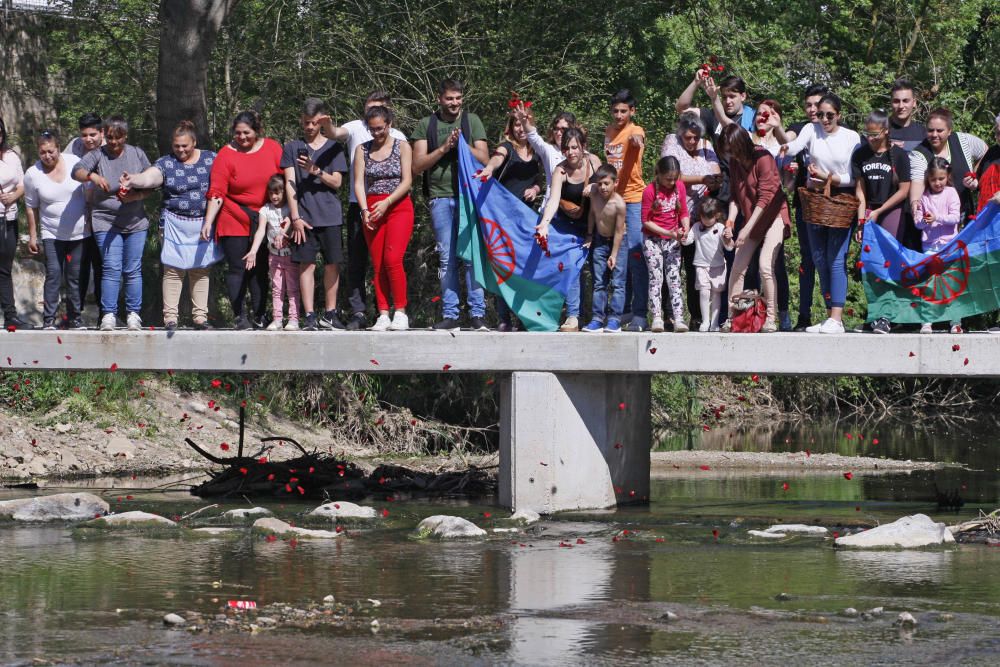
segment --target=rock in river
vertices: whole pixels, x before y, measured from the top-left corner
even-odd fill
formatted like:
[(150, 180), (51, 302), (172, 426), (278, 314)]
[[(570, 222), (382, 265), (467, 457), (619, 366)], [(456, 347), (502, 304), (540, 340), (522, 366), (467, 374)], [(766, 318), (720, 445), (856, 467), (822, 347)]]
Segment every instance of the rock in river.
[(419, 538), (436, 537), (447, 539), (452, 538), (481, 537), (486, 535), (486, 531), (467, 520), (459, 517), (444, 515), (435, 515), (426, 518), (416, 527), (415, 536)]
[(92, 519), (109, 511), (109, 504), (92, 493), (64, 493), (45, 496), (4, 501), (0, 501), (0, 517), (8, 516), (18, 521), (80, 521)]
[(837, 538), (835, 542), (837, 546), (868, 548), (916, 548), (955, 542), (954, 538), (944, 523), (937, 523), (922, 513), (902, 518), (894, 522), (851, 535)]
[(131, 528), (140, 527), (179, 527), (177, 523), (160, 515), (139, 511), (129, 511), (120, 513), (112, 514), (95, 520), (91, 523), (98, 526), (123, 527)]
[(324, 504), (310, 512), (310, 516), (314, 516), (328, 518), (335, 520), (339, 518), (354, 518), (371, 519), (376, 518), (377, 514), (375, 508), (360, 506), (353, 503), (342, 501), (337, 501)]
[(294, 527), (287, 523), (276, 518), (270, 517), (258, 519), (253, 525), (254, 530), (267, 534), (288, 535), (304, 538), (331, 539), (338, 537), (340, 534), (333, 531), (305, 529), (305, 528)]

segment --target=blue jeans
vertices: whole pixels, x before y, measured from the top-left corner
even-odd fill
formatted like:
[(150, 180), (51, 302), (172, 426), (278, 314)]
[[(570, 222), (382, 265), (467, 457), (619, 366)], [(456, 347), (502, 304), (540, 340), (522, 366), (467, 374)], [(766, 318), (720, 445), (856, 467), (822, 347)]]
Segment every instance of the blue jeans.
[(444, 318), (459, 319), (458, 262), (461, 261), (464, 268), (467, 296), (467, 302), (471, 317), (484, 317), (486, 312), (484, 289), (475, 282), (472, 265), (456, 257), (458, 211), (456, 198), (439, 197), (429, 200), (429, 207), (439, 258), (439, 276)]
[(648, 309), (648, 289), (649, 281), (648, 272), (643, 253), (643, 238), (641, 215), (641, 203), (627, 203), (626, 208), (626, 229), (627, 275), (626, 279), (628, 288), (625, 300), (625, 309), (630, 310), (634, 320), (645, 326)]
[(804, 220), (801, 206), (795, 208), (795, 222), (801, 256), (799, 276), (799, 296), (798, 319), (802, 321), (810, 321), (813, 296), (815, 284), (815, 265), (813, 261), (810, 240), (808, 230), (808, 223)]
[(140, 313), (142, 303), (142, 257), (147, 234), (146, 230), (127, 233), (113, 228), (106, 232), (94, 232), (94, 236), (101, 253), (103, 270), (101, 286), (101, 314), (117, 313), (120, 285), (124, 276), (126, 312)]
[(807, 223), (809, 241), (815, 266), (819, 275), (820, 285), (826, 308), (841, 308), (845, 305), (848, 283), (846, 264), (846, 257), (853, 234), (854, 224), (849, 228), (834, 228)]
[(627, 270), (627, 248), (623, 242), (620, 246), (614, 269), (609, 269), (607, 263), (613, 249), (613, 239), (595, 234), (591, 250), (591, 268), (593, 276), (593, 298), (592, 307), (593, 319), (603, 323), (610, 319), (621, 319), (625, 300), (625, 281)]

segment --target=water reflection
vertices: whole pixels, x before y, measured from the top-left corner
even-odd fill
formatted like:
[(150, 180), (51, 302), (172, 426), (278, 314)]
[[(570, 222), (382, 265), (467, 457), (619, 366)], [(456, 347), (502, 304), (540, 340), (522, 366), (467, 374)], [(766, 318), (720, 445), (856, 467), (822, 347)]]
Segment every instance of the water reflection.
[[(882, 551), (837, 550), (837, 559), (842, 570), (842, 576), (897, 586), (920, 586), (929, 584), (942, 585), (951, 583), (954, 563), (954, 552), (950, 549), (933, 551), (910, 550)], [(916, 593), (918, 589), (912, 587), (908, 589), (910, 594)]]

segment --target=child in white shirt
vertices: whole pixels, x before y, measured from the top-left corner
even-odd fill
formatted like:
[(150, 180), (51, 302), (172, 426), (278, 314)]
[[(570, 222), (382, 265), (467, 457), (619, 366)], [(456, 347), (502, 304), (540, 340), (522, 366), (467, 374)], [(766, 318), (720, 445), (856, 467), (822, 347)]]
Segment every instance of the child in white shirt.
[(269, 252), (269, 274), (271, 279), (273, 316), (272, 322), (267, 327), (267, 331), (277, 331), (282, 329), (284, 297), (288, 298), (288, 322), (284, 327), (284, 331), (299, 331), (298, 317), (300, 298), (298, 265), (292, 261), (286, 233), (290, 223), (289, 211), (285, 199), (285, 182), (282, 174), (276, 174), (268, 181), (267, 192), (268, 202), (260, 209), (257, 229), (249, 252), (243, 257), (247, 271), (254, 268), (256, 255), (266, 235)]
[(716, 199), (708, 198), (702, 201), (699, 211), (701, 221), (692, 227), (682, 241), (682, 245), (696, 245), (693, 263), (696, 271), (695, 285), (699, 295), (700, 307), (704, 318), (698, 331), (719, 331), (719, 322), (722, 292), (726, 286), (726, 265), (723, 250), (733, 250), (734, 244), (731, 229), (724, 225), (723, 205)]

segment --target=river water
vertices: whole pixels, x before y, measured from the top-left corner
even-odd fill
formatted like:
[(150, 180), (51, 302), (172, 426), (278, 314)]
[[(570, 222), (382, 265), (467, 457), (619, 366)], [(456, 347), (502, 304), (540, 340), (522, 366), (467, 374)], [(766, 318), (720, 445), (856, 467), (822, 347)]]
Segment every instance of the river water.
[[(838, 471), (814, 474), (673, 470), (654, 478), (649, 506), (552, 517), (518, 535), (499, 534), (484, 540), (447, 542), (409, 540), (410, 530), (425, 516), (444, 513), (465, 516), (488, 530), (505, 514), (486, 499), (476, 502), (373, 499), (369, 504), (390, 512), (377, 528), (349, 527), (347, 535), (331, 541), (268, 542), (245, 531), (224, 539), (81, 533), (65, 526), (0, 525), (0, 661), (6, 664), (99, 664), (266, 665), (303, 664), (741, 664), (998, 664), (1000, 656), (1000, 549), (977, 544), (911, 551), (851, 551), (833, 548), (830, 539), (800, 537), (763, 544), (745, 532), (777, 521), (815, 523), (839, 532), (921, 511), (950, 524), (1000, 506), (1000, 458), (991, 429), (954, 428), (932, 433), (838, 424), (807, 428), (781, 426), (751, 432), (715, 431), (665, 440), (659, 448), (859, 453), (963, 463), (968, 467), (906, 474), (857, 474), (849, 481)], [(275, 629), (252, 635), (235, 632), (190, 632), (163, 627), (166, 612), (214, 614), (230, 599), (301, 605), (329, 595), (356, 610), (363, 623), (306, 630)], [(143, 509), (168, 516), (190, 512), (207, 503), (178, 490), (143, 489), (142, 481), (120, 480), (104, 493), (114, 510)], [(960, 512), (938, 510), (935, 489), (958, 491), (966, 503)], [(262, 503), (287, 520), (297, 520), (312, 506)], [(900, 611), (910, 611), (919, 621), (913, 632), (892, 625)], [(883, 606), (884, 614), (866, 618), (843, 615), (848, 606), (861, 612)], [(379, 619), (379, 632), (369, 630), (369, 617)], [(0, 499), (24, 495), (4, 489)]]

